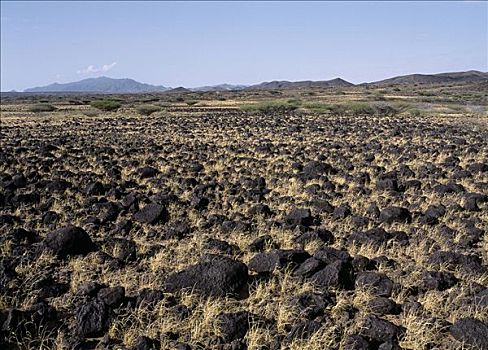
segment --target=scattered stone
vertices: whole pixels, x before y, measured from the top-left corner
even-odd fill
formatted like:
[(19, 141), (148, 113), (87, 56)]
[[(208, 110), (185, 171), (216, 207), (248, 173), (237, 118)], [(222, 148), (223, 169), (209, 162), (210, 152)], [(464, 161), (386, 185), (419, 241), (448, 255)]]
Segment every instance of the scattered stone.
[(88, 337), (98, 337), (103, 336), (108, 329), (109, 325), (109, 310), (105, 303), (99, 300), (95, 300), (82, 305), (78, 309), (76, 313), (76, 329), (77, 335), (83, 338)]
[(477, 349), (485, 350), (488, 349), (488, 326), (484, 323), (479, 320), (472, 318), (463, 318), (457, 320), (449, 329), (451, 335), (457, 340), (462, 343), (473, 347)]
[(368, 315), (364, 320), (359, 331), (360, 335), (364, 337), (370, 341), (380, 342), (397, 341), (402, 337), (405, 332), (404, 328), (396, 325), (388, 321), (373, 315)]
[(247, 265), (223, 256), (211, 256), (199, 263), (177, 273), (169, 275), (166, 279), (165, 284), (165, 289), (169, 292), (177, 292), (185, 289), (194, 290), (203, 294), (211, 296), (224, 297), (228, 295), (235, 296), (239, 296), (247, 285), (248, 275)]
[(145, 207), (133, 215), (133, 219), (138, 222), (142, 223), (153, 224), (160, 223), (158, 222), (164, 223), (169, 220), (169, 214), (167, 210), (164, 206), (157, 204), (152, 203), (145, 206)]
[(61, 258), (65, 258), (70, 255), (85, 255), (96, 249), (94, 244), (86, 232), (82, 228), (74, 226), (67, 226), (49, 233), (44, 241), (44, 246), (50, 251)]
[(390, 297), (393, 289), (393, 282), (385, 275), (380, 273), (367, 271), (359, 273), (356, 279), (355, 284), (356, 288), (362, 288), (367, 290), (377, 296)]

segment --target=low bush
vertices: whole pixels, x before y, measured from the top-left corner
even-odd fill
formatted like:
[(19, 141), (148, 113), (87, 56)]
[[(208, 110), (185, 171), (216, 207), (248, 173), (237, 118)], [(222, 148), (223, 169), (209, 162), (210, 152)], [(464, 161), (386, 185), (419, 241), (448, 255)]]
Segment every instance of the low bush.
[(375, 114), (375, 109), (371, 105), (367, 103), (357, 102), (353, 102), (345, 105), (346, 110), (354, 115), (371, 115)]
[(92, 108), (94, 109), (90, 109), (82, 110), (82, 113), (86, 116), (91, 117), (95, 117), (99, 115), (100, 113), (100, 111), (96, 109)]
[(147, 116), (151, 115), (151, 114), (162, 110), (162, 108), (158, 106), (152, 105), (141, 105), (136, 108), (136, 110), (137, 112), (142, 115)]
[(253, 112), (266, 113), (283, 113), (290, 112), (296, 110), (299, 106), (295, 99), (291, 99), (287, 101), (278, 100), (276, 101), (266, 101), (253, 104), (246, 104), (241, 106), (240, 108), (245, 111)]
[(56, 110), (57, 108), (50, 104), (44, 103), (40, 103), (33, 105), (30, 107), (30, 111), (33, 112), (37, 113), (44, 112), (51, 112)]
[(118, 110), (121, 106), (120, 102), (113, 100), (95, 100), (90, 103), (91, 106), (100, 110), (105, 111), (114, 111)]

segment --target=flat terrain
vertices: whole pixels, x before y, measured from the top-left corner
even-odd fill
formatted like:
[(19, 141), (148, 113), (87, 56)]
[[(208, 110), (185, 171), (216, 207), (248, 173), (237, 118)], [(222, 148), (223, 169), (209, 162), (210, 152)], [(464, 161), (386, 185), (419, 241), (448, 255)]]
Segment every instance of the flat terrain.
[[(111, 96), (121, 104), (119, 110), (105, 113), (89, 106), (97, 96), (9, 96), (2, 98), (0, 175), (0, 348), (4, 349), (399, 349), (488, 349), (488, 157), (487, 98), (482, 85), (467, 89), (457, 86), (307, 91), (275, 91)], [(39, 102), (57, 107), (55, 111), (32, 113), (30, 108)], [(149, 115), (137, 114), (137, 106), (149, 104), (158, 107)]]

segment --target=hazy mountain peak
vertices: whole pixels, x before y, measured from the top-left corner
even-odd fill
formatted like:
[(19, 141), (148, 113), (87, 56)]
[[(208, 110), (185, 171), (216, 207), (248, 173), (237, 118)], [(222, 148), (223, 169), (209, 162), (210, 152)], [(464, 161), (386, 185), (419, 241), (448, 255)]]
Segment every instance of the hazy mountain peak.
[(75, 92), (98, 93), (132, 93), (155, 92), (160, 92), (168, 90), (169, 88), (162, 86), (156, 86), (138, 82), (132, 79), (126, 78), (121, 78), (117, 79), (104, 76), (99, 76), (101, 77), (87, 78), (80, 81), (62, 84), (56, 83), (41, 87), (37, 87), (24, 90), (24, 92)]

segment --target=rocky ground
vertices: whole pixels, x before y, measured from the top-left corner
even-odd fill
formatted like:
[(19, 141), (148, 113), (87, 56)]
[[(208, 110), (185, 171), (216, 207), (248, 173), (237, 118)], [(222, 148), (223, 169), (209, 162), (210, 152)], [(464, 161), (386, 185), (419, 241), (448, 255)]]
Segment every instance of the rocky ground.
[(486, 119), (476, 122), (461, 118), (316, 115), (298, 111), (285, 114), (253, 114), (234, 109), (189, 109), (178, 112), (144, 117), (115, 113), (90, 117), (40, 117), (2, 118), (0, 165), (0, 344), (2, 349), (303, 349), (488, 349), (488, 134)]

